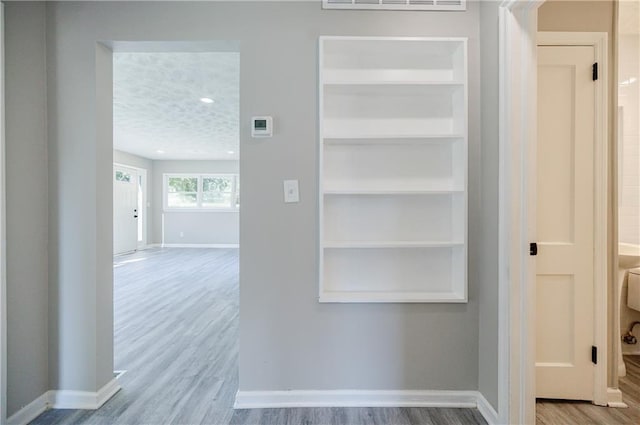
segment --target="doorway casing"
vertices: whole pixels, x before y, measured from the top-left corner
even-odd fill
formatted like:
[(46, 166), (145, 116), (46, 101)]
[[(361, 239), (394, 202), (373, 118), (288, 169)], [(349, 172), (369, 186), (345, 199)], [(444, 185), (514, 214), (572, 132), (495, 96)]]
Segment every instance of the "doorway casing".
[[(499, 289), (498, 410), (500, 423), (535, 424), (535, 258), (529, 255), (529, 243), (535, 241), (535, 160), (537, 129), (537, 11), (545, 0), (506, 0), (499, 6), (499, 63), (500, 81), (499, 100)], [(594, 343), (599, 347), (598, 364), (594, 367), (595, 379), (594, 404), (615, 406), (622, 402), (619, 389), (607, 388), (607, 197), (608, 182), (607, 141), (607, 75), (606, 34), (574, 33), (546, 40), (558, 40), (557, 44), (594, 45), (604, 83), (597, 85), (596, 102), (599, 106), (596, 111), (595, 218), (595, 245), (594, 260), (595, 298), (595, 315)]]
[(7, 335), (6, 318), (6, 216), (5, 163), (5, 109), (4, 98), (5, 88), (4, 83), (5, 79), (4, 72), (4, 4), (0, 2), (0, 425), (5, 425), (7, 418), (6, 410), (7, 406), (7, 378), (6, 341)]
[[(98, 222), (103, 223), (101, 243), (97, 244), (101, 259), (104, 265), (102, 276), (109, 276), (109, 280), (102, 283), (102, 287), (110, 296), (105, 297), (104, 308), (109, 311), (102, 316), (108, 318), (109, 331), (102, 335), (111, 335), (102, 339), (104, 343), (104, 351), (110, 351), (111, 369), (114, 370), (113, 341), (114, 336), (113, 322), (113, 232), (113, 121), (113, 52), (138, 52), (143, 53), (158, 52), (240, 52), (240, 42), (233, 40), (214, 40), (212, 41), (106, 41), (96, 43), (96, 80), (97, 94), (96, 98), (98, 146), (105, 150), (98, 161), (100, 168), (97, 173), (101, 178), (109, 181), (110, 190), (108, 195), (100, 198), (104, 204), (105, 215), (98, 218)], [(148, 197), (145, 195), (143, 202), (145, 209)], [(147, 178), (146, 183), (148, 195), (149, 187)], [(129, 165), (125, 166), (131, 168), (137, 168)]]

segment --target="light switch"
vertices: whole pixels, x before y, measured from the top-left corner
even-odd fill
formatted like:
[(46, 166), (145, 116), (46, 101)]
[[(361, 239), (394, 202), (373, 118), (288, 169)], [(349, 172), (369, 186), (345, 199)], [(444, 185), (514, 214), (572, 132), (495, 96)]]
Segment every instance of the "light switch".
[(298, 180), (284, 180), (284, 203), (295, 203), (299, 202), (299, 189)]

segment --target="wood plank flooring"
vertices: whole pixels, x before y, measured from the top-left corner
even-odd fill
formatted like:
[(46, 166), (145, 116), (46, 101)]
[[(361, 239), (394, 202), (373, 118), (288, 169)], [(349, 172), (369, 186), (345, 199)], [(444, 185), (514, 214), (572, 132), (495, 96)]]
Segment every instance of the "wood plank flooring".
[(596, 406), (586, 402), (579, 402), (546, 400), (538, 401), (536, 408), (537, 425), (546, 425), (592, 424), (603, 425), (632, 424), (640, 424), (640, 356), (623, 356), (627, 370), (627, 375), (619, 380), (619, 386), (623, 394), (623, 400), (629, 407), (625, 409)]
[(114, 258), (114, 343), (115, 369), (128, 371), (119, 379), (122, 389), (98, 411), (66, 410), (50, 410), (39, 417), (34, 424), (107, 424), (228, 423), (233, 413), (232, 406), (238, 383), (238, 322), (239, 306), (238, 283), (238, 257), (236, 249), (152, 249)]
[(293, 425), (341, 425), (486, 424), (477, 409), (424, 408), (313, 408), (232, 410), (233, 402), (238, 386), (238, 251), (234, 249), (165, 249), (147, 250), (114, 258), (114, 349), (116, 370), (128, 371), (120, 378), (122, 390), (97, 411), (69, 410), (49, 410), (31, 423), (38, 425), (97, 424), (130, 424)]
[(293, 409), (263, 409), (239, 410), (232, 416), (231, 425), (261, 424), (270, 425), (365, 425), (410, 425), (424, 424), (435, 425), (464, 424), (473, 425), (487, 423), (477, 409), (439, 408), (295, 408)]

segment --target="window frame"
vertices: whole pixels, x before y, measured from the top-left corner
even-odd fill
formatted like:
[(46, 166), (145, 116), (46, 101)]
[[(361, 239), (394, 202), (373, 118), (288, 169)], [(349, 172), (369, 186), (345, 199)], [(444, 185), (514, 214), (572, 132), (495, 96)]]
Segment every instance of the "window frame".
[[(235, 201), (237, 194), (239, 175), (238, 173), (163, 173), (163, 210), (167, 212), (238, 212), (240, 208), (235, 206)], [(190, 207), (177, 207), (168, 205), (168, 191), (169, 187), (168, 183), (170, 178), (197, 178), (196, 206)], [(203, 182), (204, 178), (219, 178), (222, 177), (232, 179), (231, 200), (229, 206), (225, 207), (203, 207), (203, 201), (204, 188)]]

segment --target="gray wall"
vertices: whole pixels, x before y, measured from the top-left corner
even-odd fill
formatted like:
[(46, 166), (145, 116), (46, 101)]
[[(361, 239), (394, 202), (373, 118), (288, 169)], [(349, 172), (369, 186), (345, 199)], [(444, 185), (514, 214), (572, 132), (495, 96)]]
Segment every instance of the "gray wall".
[[(239, 244), (239, 212), (164, 212), (163, 203), (163, 174), (168, 173), (239, 173), (239, 161), (192, 161), (182, 160), (178, 161), (164, 160), (154, 162), (153, 189), (153, 197), (155, 201), (152, 205), (152, 213), (154, 225), (152, 243), (179, 244)], [(182, 238), (180, 232), (184, 233)]]
[(133, 167), (140, 168), (147, 170), (149, 174), (148, 176), (150, 179), (153, 166), (153, 160), (136, 155), (114, 149), (113, 152), (113, 162), (124, 165), (128, 165)]
[[(70, 383), (77, 383), (84, 380), (86, 390), (99, 389), (114, 378), (113, 322), (113, 174), (113, 58), (110, 50), (101, 44), (96, 44), (93, 60), (96, 68), (94, 116), (108, 118), (96, 121), (95, 132), (96, 146), (92, 153), (94, 162), (95, 186), (98, 190), (95, 194), (95, 200), (90, 198), (89, 209), (95, 209), (95, 226), (92, 230), (95, 246), (95, 256), (89, 266), (95, 269), (95, 288), (90, 287), (93, 282), (80, 286), (82, 291), (79, 295), (86, 297), (79, 304), (75, 287), (79, 282), (62, 282), (58, 305), (59, 310), (60, 336), (58, 349), (59, 357), (56, 381), (60, 388), (66, 389)], [(74, 313), (96, 320), (84, 328), (95, 333), (93, 339), (86, 332), (84, 337), (67, 331), (81, 328), (76, 323)], [(74, 369), (69, 373), (68, 367), (77, 356), (89, 369)], [(69, 300), (77, 310), (69, 314), (64, 303)], [(55, 87), (50, 79), (48, 89)], [(93, 353), (93, 357), (83, 355)]]
[(499, 1), (481, 1), (480, 5), (481, 57), (481, 93), (482, 105), (481, 109), (482, 135), (482, 214), (481, 239), (484, 247), (480, 253), (480, 279), (482, 284), (478, 286), (479, 320), (479, 390), (496, 410), (498, 406), (498, 268), (497, 260), (498, 246), (498, 144), (499, 140), (498, 123), (498, 67), (499, 63), (498, 36), (498, 13)]
[[(61, 6), (47, 3), (47, 84), (49, 175), (49, 259), (50, 263), (49, 284), (49, 316), (50, 384), (53, 389), (85, 391), (97, 391), (113, 377), (112, 308), (106, 308), (112, 300), (112, 182), (111, 175), (113, 156), (111, 141), (112, 122), (112, 104), (109, 98), (113, 86), (107, 82), (111, 73), (111, 62), (94, 39), (87, 39), (74, 33), (71, 26), (57, 25)], [(74, 4), (78, 12), (86, 6)], [(78, 58), (79, 52), (92, 53)], [(98, 114), (109, 119), (96, 120)]]
[(191, 212), (184, 211), (180, 212), (163, 212), (164, 239), (153, 243), (174, 244), (219, 245), (223, 246), (228, 245), (238, 245), (239, 241), (239, 212)]
[(48, 292), (47, 232), (48, 212), (46, 122), (45, 13), (44, 3), (19, 5), (7, 4), (5, 10), (6, 118), (6, 152), (7, 258), (7, 371), (7, 413), (11, 415), (49, 389), (48, 370)]
[[(494, 325), (491, 310), (497, 254), (494, 242), (483, 228), (498, 212), (490, 196), (495, 193), (496, 145), (481, 143), (480, 120), (491, 116), (480, 112), (480, 50), (479, 3), (468, 1), (468, 11), (459, 13), (349, 12), (321, 10), (319, 2), (254, 3), (182, 2), (149, 3), (68, 2), (47, 4), (47, 46), (49, 169), (50, 388), (94, 391), (110, 380), (113, 369), (110, 308), (111, 278), (111, 162), (110, 58), (97, 40), (239, 40), (241, 44), (241, 140), (240, 287), (241, 317), (240, 389), (245, 390), (327, 389), (434, 389), (469, 390), (494, 387), (491, 379), (478, 369), (491, 364), (491, 354), (478, 355), (479, 333), (490, 337)], [(317, 304), (318, 243), (317, 38), (321, 35), (398, 35), (469, 36), (470, 70), (469, 209), (469, 303), (457, 305), (417, 304)], [(272, 114), (277, 125), (273, 139), (251, 140), (246, 123), (252, 115)], [(285, 205), (282, 201), (282, 179), (300, 179), (301, 203)], [(15, 39), (7, 47), (26, 52), (23, 41)], [(15, 81), (14, 90), (25, 90), (31, 82)], [(45, 311), (31, 300), (23, 307)], [(495, 76), (497, 69), (489, 65), (481, 69)], [(29, 102), (29, 107), (37, 109), (40, 98)], [(10, 7), (26, 9), (24, 2)], [(42, 49), (28, 48), (36, 54)]]
[(150, 159), (141, 157), (136, 155), (113, 149), (113, 159), (114, 163), (143, 169), (147, 171), (147, 199), (146, 216), (147, 243), (149, 244), (154, 243), (152, 235), (153, 229), (153, 218), (152, 209), (154, 205), (153, 190), (153, 165), (154, 161)]

